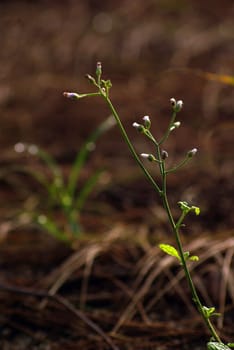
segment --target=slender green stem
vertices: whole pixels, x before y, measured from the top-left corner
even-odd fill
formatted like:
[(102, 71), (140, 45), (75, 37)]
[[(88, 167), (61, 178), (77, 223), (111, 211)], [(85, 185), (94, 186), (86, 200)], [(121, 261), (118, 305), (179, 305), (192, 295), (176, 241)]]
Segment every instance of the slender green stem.
[(172, 214), (168, 200), (167, 193), (167, 172), (165, 169), (165, 165), (161, 158), (160, 144), (156, 143), (157, 152), (160, 162), (158, 164), (162, 179), (162, 196), (161, 196), (164, 208), (165, 208), (168, 218), (174, 234), (181, 261), (182, 266), (194, 301), (196, 306), (204, 321), (211, 333), (215, 340), (221, 343), (221, 339), (220, 339), (209, 318), (206, 317), (203, 311), (203, 307), (198, 295), (190, 274), (184, 254), (182, 244), (180, 237), (179, 230), (185, 215), (182, 214), (180, 218), (176, 224)]
[(183, 222), (186, 215), (184, 211), (182, 211), (182, 213), (176, 224), (176, 228), (179, 229), (181, 226)]
[(177, 113), (176, 111), (173, 111), (171, 119), (167, 129), (164, 135), (160, 140), (158, 143), (160, 145), (166, 141), (171, 131), (171, 128), (173, 124), (175, 121), (175, 120)]
[(168, 201), (166, 190), (166, 181), (164, 181), (163, 184), (163, 194), (162, 198), (164, 207), (166, 211), (171, 225), (173, 230), (177, 245), (179, 253), (181, 259), (181, 263), (185, 273), (185, 275), (191, 291), (192, 297), (196, 306), (204, 321), (211, 333), (214, 338), (217, 342), (222, 343), (222, 342), (216, 331), (213, 326), (209, 318), (206, 317), (203, 311), (203, 307), (199, 297), (196, 291), (196, 289), (192, 280), (190, 272), (188, 268), (187, 263), (184, 256), (182, 245), (179, 232), (179, 225), (176, 225), (172, 215), (170, 207)]
[(175, 172), (176, 171), (187, 163), (191, 158), (192, 157), (188, 157), (188, 156), (184, 159), (176, 166), (167, 170), (166, 171), (167, 175), (169, 173)]
[(81, 94), (80, 93), (79, 98), (90, 97), (96, 96), (100, 96), (102, 94), (99, 92), (95, 92), (97, 93), (93, 93)]

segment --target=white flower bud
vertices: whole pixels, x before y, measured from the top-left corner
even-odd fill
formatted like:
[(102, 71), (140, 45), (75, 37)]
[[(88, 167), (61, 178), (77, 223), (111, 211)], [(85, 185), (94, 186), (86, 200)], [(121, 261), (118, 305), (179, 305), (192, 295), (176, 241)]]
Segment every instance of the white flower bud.
[(178, 121), (173, 124), (175, 127), (175, 128), (179, 128), (181, 124), (181, 123), (182, 122)]
[(188, 155), (189, 158), (193, 157), (197, 152), (198, 151), (197, 148), (193, 148), (192, 150), (188, 151), (187, 155)]
[(97, 77), (99, 75), (101, 75), (102, 71), (102, 66), (101, 62), (97, 62), (96, 69), (96, 73)]
[(178, 100), (176, 104), (177, 110), (178, 113), (182, 108), (183, 106), (183, 101), (182, 100)]
[(176, 128), (180, 128), (179, 127), (181, 123), (178, 121), (176, 122), (174, 122), (170, 128), (170, 131), (172, 131)]
[(80, 98), (79, 94), (71, 92), (63, 92), (63, 96), (70, 99), (75, 100)]
[(143, 117), (143, 120), (146, 122), (150, 122), (150, 117), (146, 115), (146, 116)]
[(144, 130), (144, 126), (136, 122), (135, 122), (131, 125), (138, 130), (140, 132), (142, 132)]
[(139, 123), (135, 122), (131, 125), (135, 128), (138, 129), (141, 125)]
[(141, 157), (144, 158), (148, 159), (149, 155), (150, 154), (142, 153), (141, 152)]
[(170, 101), (171, 104), (173, 108), (176, 106), (176, 102), (175, 98), (171, 98)]
[(166, 160), (164, 159), (168, 158), (168, 152), (164, 150), (162, 150), (161, 155), (162, 160)]
[(143, 120), (146, 128), (149, 129), (151, 125), (150, 117), (146, 115), (146, 116), (143, 117)]
[(142, 153), (141, 156), (141, 157), (146, 159), (150, 161), (151, 162), (156, 160), (156, 158), (151, 154)]

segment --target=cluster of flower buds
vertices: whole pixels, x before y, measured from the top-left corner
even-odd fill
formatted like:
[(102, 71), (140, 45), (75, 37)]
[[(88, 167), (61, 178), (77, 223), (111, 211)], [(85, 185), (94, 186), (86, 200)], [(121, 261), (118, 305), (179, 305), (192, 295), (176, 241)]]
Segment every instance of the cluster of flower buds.
[(138, 131), (143, 133), (145, 131), (149, 130), (151, 126), (151, 122), (150, 117), (146, 115), (146, 116), (143, 117), (144, 125), (142, 124), (138, 124), (140, 123), (135, 122), (132, 124), (134, 128), (136, 128)]
[(170, 101), (174, 112), (180, 112), (183, 106), (183, 101), (181, 100), (176, 101), (175, 98), (171, 98)]
[[(151, 162), (155, 161), (160, 163), (161, 161), (156, 158), (153, 154), (143, 153), (141, 153), (141, 157), (146, 159)], [(168, 159), (168, 152), (164, 150), (162, 150), (161, 155), (161, 159), (162, 161), (166, 160), (167, 157)]]

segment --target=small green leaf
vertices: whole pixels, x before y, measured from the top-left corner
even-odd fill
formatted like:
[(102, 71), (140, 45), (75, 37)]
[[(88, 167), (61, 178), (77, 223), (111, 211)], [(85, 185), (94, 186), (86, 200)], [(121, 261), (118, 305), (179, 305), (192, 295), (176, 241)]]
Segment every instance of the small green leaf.
[(196, 215), (199, 215), (200, 213), (200, 208), (196, 206), (192, 206), (190, 207), (186, 201), (179, 201), (178, 203), (181, 209), (184, 214), (188, 214), (190, 211), (194, 211)]
[(183, 252), (183, 253), (185, 260), (189, 260), (188, 259), (190, 255), (190, 253), (188, 250), (187, 252)]
[(191, 206), (190, 208), (188, 204), (186, 201), (179, 201), (178, 203), (182, 211), (186, 214), (191, 210)]
[(211, 342), (207, 343), (207, 346), (208, 350), (230, 350), (230, 347), (222, 343), (216, 342)]
[(110, 89), (112, 86), (112, 84), (110, 80), (107, 80), (105, 84), (108, 89)]
[(229, 343), (226, 345), (230, 347), (230, 348), (234, 348), (234, 343)]
[(172, 246), (168, 244), (159, 244), (159, 248), (167, 254), (176, 258), (180, 261), (181, 261), (181, 259), (177, 250)]
[(205, 306), (202, 307), (202, 308), (204, 315), (206, 318), (210, 318), (214, 313), (215, 311), (215, 307), (211, 307), (209, 308)]
[(188, 258), (190, 259), (188, 260), (193, 261), (199, 261), (199, 257), (194, 255)]
[(200, 208), (195, 206), (193, 206), (192, 205), (191, 210), (193, 210), (197, 216), (198, 215), (200, 214)]

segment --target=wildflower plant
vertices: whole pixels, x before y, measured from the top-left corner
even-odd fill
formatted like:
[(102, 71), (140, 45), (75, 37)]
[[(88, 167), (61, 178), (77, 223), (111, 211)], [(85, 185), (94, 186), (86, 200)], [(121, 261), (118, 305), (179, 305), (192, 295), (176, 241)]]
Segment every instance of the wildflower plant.
[[(167, 178), (169, 174), (174, 173), (179, 169), (186, 165), (197, 153), (197, 148), (193, 148), (186, 153), (184, 158), (175, 166), (170, 168), (167, 165), (168, 152), (163, 148), (165, 143), (170, 135), (172, 131), (180, 127), (181, 123), (176, 119), (183, 106), (182, 100), (176, 100), (172, 97), (170, 101), (172, 110), (171, 117), (164, 135), (158, 141), (151, 132), (151, 120), (149, 116), (144, 116), (142, 123), (134, 122), (133, 127), (141, 134), (153, 144), (154, 151), (152, 154), (142, 153), (140, 158), (128, 136), (117, 111), (112, 103), (110, 96), (110, 90), (112, 86), (111, 81), (102, 79), (102, 65), (98, 61), (96, 69), (96, 76), (94, 77), (88, 74), (86, 76), (92, 85), (96, 88), (96, 92), (87, 93), (83, 94), (71, 92), (64, 92), (63, 95), (68, 98), (78, 100), (86, 97), (99, 96), (104, 99), (114, 117), (124, 139), (135, 160), (154, 189), (160, 197), (175, 239), (175, 246), (163, 243), (159, 244), (159, 248), (167, 254), (172, 256), (177, 259), (184, 271), (187, 282), (191, 292), (193, 302), (202, 318), (210, 333), (211, 338), (207, 345), (208, 350), (226, 350), (234, 347), (234, 343), (224, 344), (217, 332), (210, 318), (217, 315), (214, 307), (210, 307), (203, 305), (197, 292), (190, 273), (188, 263), (190, 260), (194, 263), (200, 258), (190, 254), (190, 252), (184, 251), (181, 239), (180, 230), (184, 223), (184, 219), (188, 214), (193, 213), (198, 216), (200, 212), (200, 207), (188, 204), (186, 201), (177, 201), (181, 212), (179, 218), (174, 218), (168, 198), (167, 191)], [(155, 163), (159, 170), (160, 177), (160, 181), (154, 179), (144, 164), (141, 158)]]
[[(88, 196), (91, 193), (98, 181), (102, 172), (101, 170), (96, 171), (82, 184), (78, 191), (78, 183), (80, 179), (83, 168), (91, 151), (95, 149), (95, 143), (101, 135), (115, 125), (115, 121), (112, 115), (105, 119), (88, 138), (78, 151), (67, 178), (64, 175), (62, 169), (54, 157), (44, 150), (35, 145), (30, 145), (21, 143), (15, 144), (15, 151), (19, 153), (26, 152), (31, 155), (37, 157), (46, 165), (48, 172), (36, 171), (29, 170), (29, 172), (46, 190), (48, 196), (47, 203), (43, 203), (44, 213), (33, 213), (33, 220), (41, 227), (57, 239), (65, 242), (71, 245), (79, 238), (84, 231), (80, 222), (80, 216)], [(59, 224), (59, 222), (56, 218), (53, 211), (54, 207), (59, 212), (63, 219), (63, 222)]]

